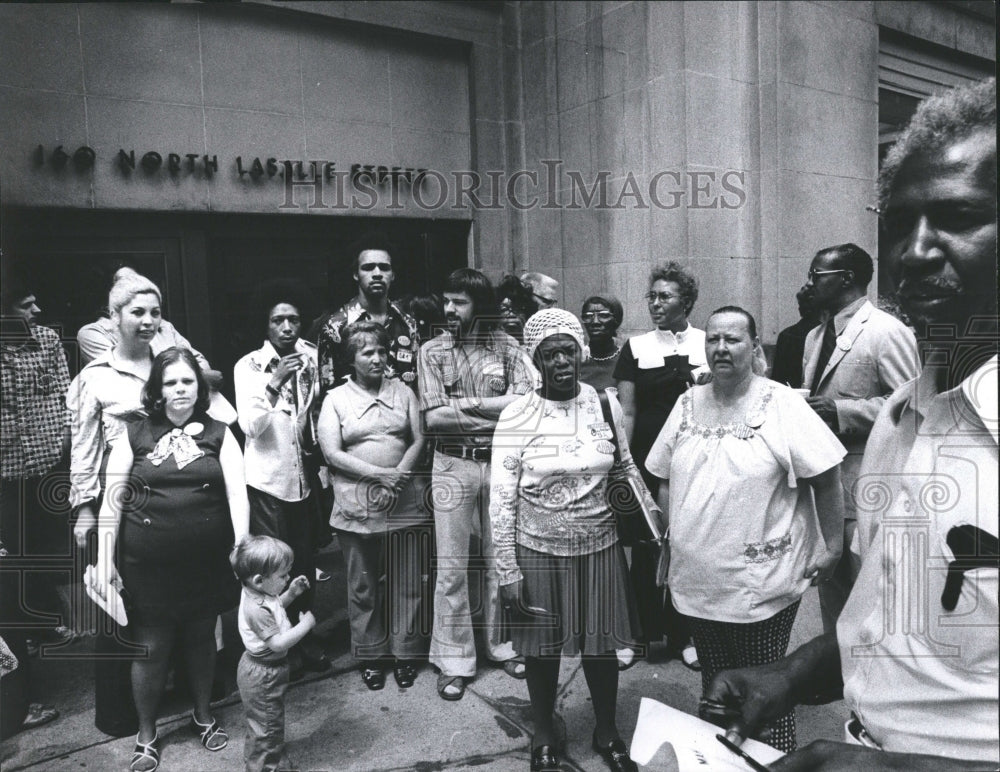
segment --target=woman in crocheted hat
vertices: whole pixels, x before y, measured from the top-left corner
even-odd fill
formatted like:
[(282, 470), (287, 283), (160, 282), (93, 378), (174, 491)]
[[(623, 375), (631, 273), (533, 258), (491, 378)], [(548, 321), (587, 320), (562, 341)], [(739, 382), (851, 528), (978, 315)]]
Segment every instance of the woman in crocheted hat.
[(535, 731), (530, 768), (534, 771), (559, 769), (553, 720), (561, 654), (580, 655), (597, 720), (592, 745), (612, 771), (636, 770), (615, 724), (618, 671), (615, 649), (635, 641), (636, 625), (625, 560), (606, 495), (607, 479), (614, 460), (614, 437), (618, 438), (622, 460), (637, 480), (639, 476), (628, 449), (620, 407), (612, 394), (608, 400), (615, 427), (606, 421), (598, 392), (578, 379), (585, 352), (583, 329), (574, 315), (562, 309), (545, 309), (530, 317), (524, 327), (524, 347), (541, 375), (539, 388), (512, 403), (502, 412), (494, 435), (490, 512), (503, 606), (507, 613), (507, 633), (516, 651), (524, 656)]

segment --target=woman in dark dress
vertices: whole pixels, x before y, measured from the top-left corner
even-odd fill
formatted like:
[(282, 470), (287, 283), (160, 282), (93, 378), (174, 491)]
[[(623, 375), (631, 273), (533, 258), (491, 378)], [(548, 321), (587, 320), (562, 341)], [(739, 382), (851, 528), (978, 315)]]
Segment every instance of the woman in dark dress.
[(160, 746), (155, 721), (173, 647), (179, 644), (185, 657), (194, 703), (192, 727), (206, 749), (217, 752), (226, 746), (228, 737), (211, 716), (209, 705), (215, 658), (215, 618), (238, 602), (239, 588), (227, 561), (231, 548), (247, 534), (249, 514), (240, 449), (226, 426), (206, 415), (210, 393), (196, 361), (188, 349), (168, 348), (155, 358), (142, 400), (149, 417), (129, 425), (126, 433), (114, 442), (107, 466), (108, 488), (101, 508), (96, 588), (101, 595), (120, 581), (134, 641), (148, 650), (132, 662), (132, 688), (140, 726), (130, 767), (133, 772), (150, 772), (158, 767)]
[[(650, 492), (656, 497), (660, 481), (646, 470), (645, 461), (652, 445), (679, 397), (704, 374), (709, 372), (705, 356), (705, 333), (689, 324), (688, 317), (698, 296), (697, 280), (679, 264), (671, 261), (655, 268), (651, 274), (646, 299), (654, 329), (644, 334), (630, 338), (623, 347), (614, 371), (632, 454)], [(697, 667), (695, 650), (689, 644), (690, 636), (684, 618), (675, 611), (668, 594), (656, 587), (655, 569), (659, 554), (658, 545), (638, 545), (633, 549), (631, 569), (645, 641), (656, 642), (666, 635), (671, 656), (680, 657), (688, 667)]]
[(589, 385), (599, 392), (615, 385), (613, 373), (622, 348), (616, 342), (615, 335), (623, 320), (623, 307), (616, 297), (605, 295), (594, 295), (585, 300), (582, 307), (581, 320), (587, 332), (590, 357), (581, 364), (580, 381)]

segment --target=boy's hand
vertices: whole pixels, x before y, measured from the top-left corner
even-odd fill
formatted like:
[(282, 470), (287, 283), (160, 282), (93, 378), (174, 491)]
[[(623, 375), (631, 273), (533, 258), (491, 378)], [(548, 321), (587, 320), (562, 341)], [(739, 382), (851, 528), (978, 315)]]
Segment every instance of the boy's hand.
[(299, 624), (304, 625), (307, 630), (310, 630), (314, 628), (316, 624), (316, 619), (311, 611), (303, 611), (299, 617)]
[(305, 575), (300, 575), (291, 581), (288, 590), (291, 597), (298, 597), (309, 589), (310, 585), (309, 581)]

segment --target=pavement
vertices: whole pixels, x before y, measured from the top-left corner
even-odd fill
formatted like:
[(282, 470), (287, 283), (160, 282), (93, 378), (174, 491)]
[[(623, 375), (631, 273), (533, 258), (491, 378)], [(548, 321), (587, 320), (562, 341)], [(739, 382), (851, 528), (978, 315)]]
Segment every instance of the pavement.
[[(526, 685), (486, 662), (460, 702), (446, 702), (436, 695), (434, 670), (425, 663), (413, 688), (399, 689), (389, 673), (384, 691), (372, 692), (365, 687), (350, 652), (342, 557), (335, 543), (319, 555), (319, 565), (333, 574), (331, 581), (317, 584), (317, 629), (333, 667), (325, 674), (312, 674), (292, 685), (286, 699), (286, 731), (290, 757), (300, 770), (314, 772), (416, 770), (420, 772), (471, 769), (484, 772), (528, 769), (532, 729)], [(32, 700), (58, 706), (62, 716), (48, 725), (21, 733), (0, 744), (0, 766), (5, 771), (127, 770), (135, 737), (111, 738), (94, 727), (92, 639), (86, 637), (68, 647), (45, 651), (32, 663)], [(214, 714), (231, 738), (227, 749), (214, 753), (204, 750), (189, 728), (189, 705), (181, 694), (168, 690), (159, 720), (163, 772), (207, 772), (211, 770), (241, 770), (246, 724), (237, 692), (214, 704)], [(641, 697), (651, 697), (685, 712), (695, 713), (701, 690), (701, 677), (675, 660), (665, 661), (662, 648), (654, 646), (648, 657), (620, 675), (618, 726), (627, 744), (631, 740)], [(594, 720), (588, 691), (578, 657), (563, 660), (557, 712), (567, 731), (563, 770), (598, 772), (607, 768), (590, 748)], [(797, 710), (799, 743), (840, 737), (843, 715), (842, 703), (801, 707)], [(792, 649), (822, 630), (816, 592), (812, 588), (804, 598), (792, 635)]]

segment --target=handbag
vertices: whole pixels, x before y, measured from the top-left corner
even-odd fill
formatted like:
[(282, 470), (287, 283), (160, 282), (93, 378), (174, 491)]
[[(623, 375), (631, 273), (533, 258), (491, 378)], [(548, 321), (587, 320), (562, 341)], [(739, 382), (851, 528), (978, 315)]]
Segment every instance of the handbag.
[(608, 475), (606, 490), (606, 500), (614, 516), (619, 539), (624, 546), (632, 546), (645, 541), (661, 541), (663, 536), (660, 532), (658, 516), (660, 510), (635, 469), (626, 467), (622, 462), (619, 440), (607, 393), (603, 391), (598, 393), (604, 419), (611, 431), (611, 440), (614, 450), (614, 463)]

